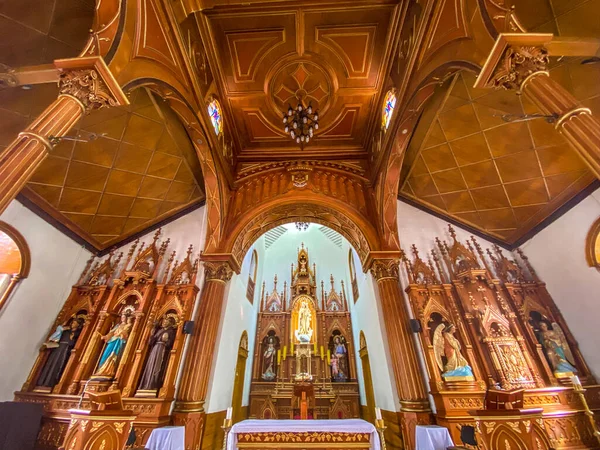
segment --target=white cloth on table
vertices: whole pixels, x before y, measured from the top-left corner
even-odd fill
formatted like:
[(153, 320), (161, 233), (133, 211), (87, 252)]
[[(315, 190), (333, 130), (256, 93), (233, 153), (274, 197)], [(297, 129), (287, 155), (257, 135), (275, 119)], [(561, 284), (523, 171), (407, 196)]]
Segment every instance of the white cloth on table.
[(453, 446), (454, 444), (447, 428), (435, 425), (416, 425), (416, 450), (445, 450), (449, 447)]
[(230, 431), (227, 441), (227, 450), (235, 450), (237, 447), (237, 434), (263, 432), (276, 432), (280, 431), (289, 432), (315, 432), (370, 433), (370, 446), (371, 450), (380, 450), (380, 446), (379, 437), (376, 429), (372, 424), (361, 419), (330, 419), (328, 420), (245, 420), (235, 424)]
[(153, 429), (149, 438), (145, 446), (146, 449), (151, 450), (185, 450), (185, 427), (181, 426), (167, 426), (165, 427), (157, 428)]

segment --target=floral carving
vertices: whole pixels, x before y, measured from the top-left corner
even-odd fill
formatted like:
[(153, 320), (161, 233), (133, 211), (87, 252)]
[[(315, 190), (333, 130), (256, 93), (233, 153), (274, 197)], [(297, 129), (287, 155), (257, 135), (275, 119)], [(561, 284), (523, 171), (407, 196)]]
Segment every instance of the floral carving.
[(508, 89), (519, 89), (526, 78), (536, 72), (545, 71), (549, 62), (549, 56), (547, 50), (542, 47), (509, 47), (506, 51), (493, 80), (494, 87)]
[(96, 70), (71, 70), (61, 72), (59, 80), (59, 90), (60, 94), (74, 97), (82, 103), (87, 113), (95, 109), (118, 105), (113, 97), (109, 92), (105, 84)]
[(219, 280), (224, 282), (228, 282), (231, 278), (234, 272), (228, 262), (210, 262), (206, 261), (204, 265), (206, 280)]
[(377, 281), (387, 278), (399, 279), (399, 259), (379, 259), (374, 261), (371, 266), (370, 270), (372, 274)]

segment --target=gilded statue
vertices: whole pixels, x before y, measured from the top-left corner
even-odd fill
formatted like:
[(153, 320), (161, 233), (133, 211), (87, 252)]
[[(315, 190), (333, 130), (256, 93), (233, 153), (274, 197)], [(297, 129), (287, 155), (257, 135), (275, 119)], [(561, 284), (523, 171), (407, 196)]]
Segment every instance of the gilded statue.
[(576, 373), (577, 371), (573, 364), (574, 358), (562, 329), (556, 322), (552, 323), (552, 328), (551, 330), (546, 322), (542, 321), (539, 324), (538, 339), (543, 347), (544, 351), (551, 366), (555, 373), (560, 374)]
[(96, 377), (108, 377), (112, 378), (115, 375), (120, 358), (125, 348), (127, 340), (131, 331), (133, 324), (133, 315), (126, 313), (122, 313), (120, 323), (116, 324), (107, 334), (100, 338), (106, 342), (104, 349), (99, 361), (98, 368), (93, 376)]
[(299, 341), (304, 342), (309, 342), (312, 337), (313, 332), (312, 327), (312, 314), (308, 304), (308, 300), (303, 300), (298, 312), (298, 328), (296, 331), (296, 336)]
[(466, 359), (462, 356), (460, 343), (454, 335), (456, 328), (454, 324), (447, 324), (442, 323), (435, 328), (433, 339), (433, 345), (435, 358), (444, 378), (459, 377), (473, 377), (473, 372)]
[(154, 331), (149, 341), (150, 351), (140, 380), (139, 389), (144, 390), (156, 390), (162, 387), (171, 349), (175, 340), (176, 330), (176, 324), (175, 319), (171, 316), (165, 316), (160, 325), (156, 326)]

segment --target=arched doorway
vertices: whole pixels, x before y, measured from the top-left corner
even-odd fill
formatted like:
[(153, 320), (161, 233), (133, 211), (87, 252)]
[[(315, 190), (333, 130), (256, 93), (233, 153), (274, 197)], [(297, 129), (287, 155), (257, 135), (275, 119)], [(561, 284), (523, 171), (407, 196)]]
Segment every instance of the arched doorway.
[(6, 303), (10, 295), (14, 290), (20, 280), (27, 277), (29, 273), (31, 258), (28, 246), (24, 238), (16, 229), (4, 222), (0, 221), (0, 311)]
[(363, 332), (361, 330), (359, 337), (359, 355), (361, 362), (362, 368), (366, 402), (366, 407), (364, 411), (364, 419), (374, 424), (375, 422), (375, 399), (373, 385), (371, 368), (366, 340)]
[(234, 424), (246, 418), (244, 412), (242, 404), (243, 400), (244, 383), (245, 379), (246, 364), (248, 356), (248, 335), (246, 331), (243, 331), (238, 349), (232, 398), (232, 409), (233, 407), (232, 419)]

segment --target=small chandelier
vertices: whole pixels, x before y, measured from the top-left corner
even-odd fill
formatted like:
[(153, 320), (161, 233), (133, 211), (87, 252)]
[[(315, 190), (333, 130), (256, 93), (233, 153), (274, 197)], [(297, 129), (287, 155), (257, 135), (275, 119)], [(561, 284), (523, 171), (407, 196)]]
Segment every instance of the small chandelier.
[(300, 231), (305, 231), (308, 229), (309, 225), (309, 223), (307, 222), (296, 222), (295, 225), (297, 230)]
[(287, 112), (283, 117), (284, 130), (286, 134), (289, 134), (292, 139), (303, 148), (305, 143), (308, 143), (319, 126), (318, 121), (318, 111), (313, 111), (311, 104), (310, 104), (305, 108), (300, 101), (294, 110), (290, 104)]

